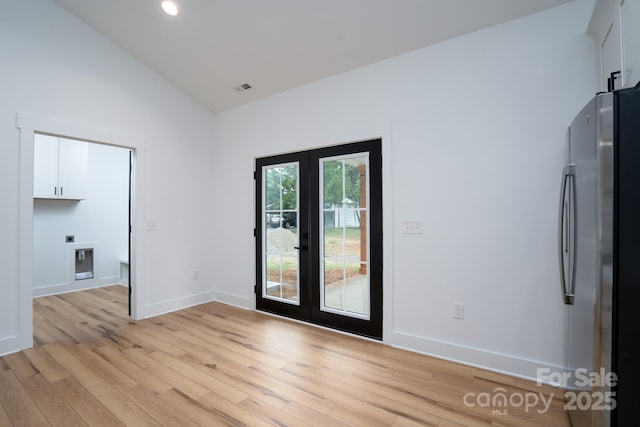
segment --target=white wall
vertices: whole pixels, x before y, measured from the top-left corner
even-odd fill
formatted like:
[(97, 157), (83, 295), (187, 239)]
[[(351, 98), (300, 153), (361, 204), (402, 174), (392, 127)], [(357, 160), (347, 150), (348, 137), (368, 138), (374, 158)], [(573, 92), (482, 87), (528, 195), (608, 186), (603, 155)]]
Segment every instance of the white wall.
[[(439, 356), (535, 379), (535, 367), (563, 365), (563, 312), (558, 283), (556, 223), (565, 131), (572, 118), (599, 88), (596, 43), (584, 32), (594, 2), (577, 1), (308, 85), (216, 115), (216, 154), (213, 167), (219, 182), (235, 183), (221, 188), (217, 197), (236, 213), (234, 227), (218, 227), (217, 238), (225, 244), (211, 246), (217, 299), (248, 307), (253, 306), (254, 263), (252, 166), (255, 157), (381, 136), (383, 140), (385, 247), (385, 342)], [(422, 219), (423, 235), (401, 235), (399, 226), (404, 219)], [(453, 302), (465, 303), (465, 320), (453, 320)], [(215, 211), (217, 224), (228, 221), (229, 209)]]
[[(25, 188), (28, 197), (30, 159), (20, 156), (33, 152), (21, 144), (21, 135), (16, 126), (16, 114), (20, 114), (24, 122), (52, 125), (64, 135), (135, 148), (136, 156), (136, 265), (134, 281), (135, 311), (138, 318), (212, 299), (210, 262), (206, 252), (209, 243), (205, 232), (211, 223), (201, 200), (211, 194), (212, 114), (50, 0), (22, 0), (0, 2), (0, 127), (0, 179), (3, 184), (3, 201), (0, 210), (0, 267), (2, 274), (2, 297), (0, 301), (0, 355), (31, 345), (31, 305), (32, 283), (31, 260), (31, 213), (20, 188)], [(157, 231), (146, 231), (147, 218), (156, 221)], [(193, 269), (200, 269), (199, 280), (193, 280)], [(23, 124), (23, 131), (33, 128)]]
[[(129, 163), (129, 150), (101, 144), (88, 143), (88, 154), (87, 199), (79, 201), (51, 199), (34, 199), (33, 220), (33, 279), (34, 297), (120, 283), (120, 259), (128, 259)], [(92, 279), (74, 280), (74, 258), (69, 256), (69, 245), (65, 240), (66, 235), (73, 235), (77, 244), (89, 242), (98, 242), (94, 259), (96, 276)]]

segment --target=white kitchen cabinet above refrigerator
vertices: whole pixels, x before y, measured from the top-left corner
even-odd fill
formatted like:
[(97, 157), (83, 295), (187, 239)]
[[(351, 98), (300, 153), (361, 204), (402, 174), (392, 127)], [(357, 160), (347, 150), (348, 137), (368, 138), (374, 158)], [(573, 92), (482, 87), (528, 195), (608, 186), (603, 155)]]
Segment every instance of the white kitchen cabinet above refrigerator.
[(640, 0), (597, 0), (587, 32), (595, 37), (598, 42), (600, 50), (600, 63), (602, 82), (601, 91), (614, 90), (636, 86), (640, 81)]
[(87, 142), (46, 135), (36, 134), (34, 141), (34, 198), (78, 200), (87, 199), (87, 170), (88, 148)]

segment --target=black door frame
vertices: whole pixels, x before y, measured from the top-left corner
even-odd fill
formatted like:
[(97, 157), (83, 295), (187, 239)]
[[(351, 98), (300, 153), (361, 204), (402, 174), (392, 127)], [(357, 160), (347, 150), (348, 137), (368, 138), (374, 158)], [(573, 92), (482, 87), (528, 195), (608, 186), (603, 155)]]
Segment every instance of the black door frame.
[(299, 295), (299, 304), (289, 304), (261, 297), (263, 279), (262, 260), (263, 239), (262, 232), (262, 170), (264, 166), (298, 162), (299, 166), (299, 183), (302, 187), (302, 170), (308, 169), (308, 156), (304, 153), (292, 153), (257, 159), (254, 174), (256, 186), (255, 213), (255, 226), (254, 231), (256, 247), (255, 259), (256, 265), (256, 278), (255, 289), (257, 309), (281, 315), (299, 320), (308, 321), (310, 317), (310, 305), (311, 299), (309, 286), (304, 286), (310, 279), (311, 251), (307, 249), (311, 247), (316, 243), (308, 231), (310, 227), (310, 216), (303, 213), (309, 213), (308, 197), (302, 197), (302, 189), (300, 189), (298, 212), (299, 254), (299, 280), (300, 284)]
[[(364, 141), (256, 159), (254, 176), (256, 185), (255, 190), (255, 204), (256, 282), (255, 286), (256, 300), (256, 309), (343, 331), (381, 340), (383, 325), (383, 288), (382, 193), (382, 139)], [(320, 251), (319, 238), (320, 210), (318, 193), (319, 189), (319, 159), (330, 157), (369, 152), (369, 183), (368, 218), (370, 234), (368, 267), (370, 280), (370, 315), (368, 320), (341, 315), (321, 310), (320, 303)], [(281, 164), (299, 161), (299, 211), (298, 215), (300, 247), (299, 260), (299, 274), (300, 286), (299, 305), (285, 303), (261, 297), (263, 275), (262, 196), (262, 168), (268, 165)]]
[(128, 296), (128, 314), (130, 318), (132, 314), (132, 278), (131, 269), (132, 259), (131, 255), (132, 249), (132, 231), (133, 227), (132, 220), (132, 200), (133, 168), (133, 150), (129, 149), (129, 163), (128, 186), (128, 222), (127, 239), (128, 245), (127, 249), (128, 257), (127, 280)]

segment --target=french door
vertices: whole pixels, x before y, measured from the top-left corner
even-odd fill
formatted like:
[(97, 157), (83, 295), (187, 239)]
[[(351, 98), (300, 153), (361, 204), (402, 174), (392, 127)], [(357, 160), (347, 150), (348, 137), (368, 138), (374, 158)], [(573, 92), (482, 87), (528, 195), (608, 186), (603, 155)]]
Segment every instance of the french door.
[(256, 305), (257, 309), (377, 339), (382, 339), (382, 164), (380, 139), (256, 159)]

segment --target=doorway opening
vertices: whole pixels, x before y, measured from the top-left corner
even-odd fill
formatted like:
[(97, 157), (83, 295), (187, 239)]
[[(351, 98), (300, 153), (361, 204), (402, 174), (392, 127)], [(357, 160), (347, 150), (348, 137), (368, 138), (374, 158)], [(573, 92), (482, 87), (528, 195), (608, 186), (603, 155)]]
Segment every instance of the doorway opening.
[[(39, 297), (86, 290), (118, 284), (129, 287), (128, 269), (130, 254), (131, 164), (131, 150), (125, 148), (49, 134), (34, 133), (33, 243), (33, 297)], [(126, 314), (131, 312), (130, 307), (126, 307)]]
[[(118, 284), (129, 287), (129, 276), (122, 268), (129, 265), (129, 244), (131, 185), (131, 150), (119, 147), (54, 135), (34, 133), (33, 243), (33, 296), (37, 297), (67, 293)], [(127, 306), (126, 313), (132, 312)]]

